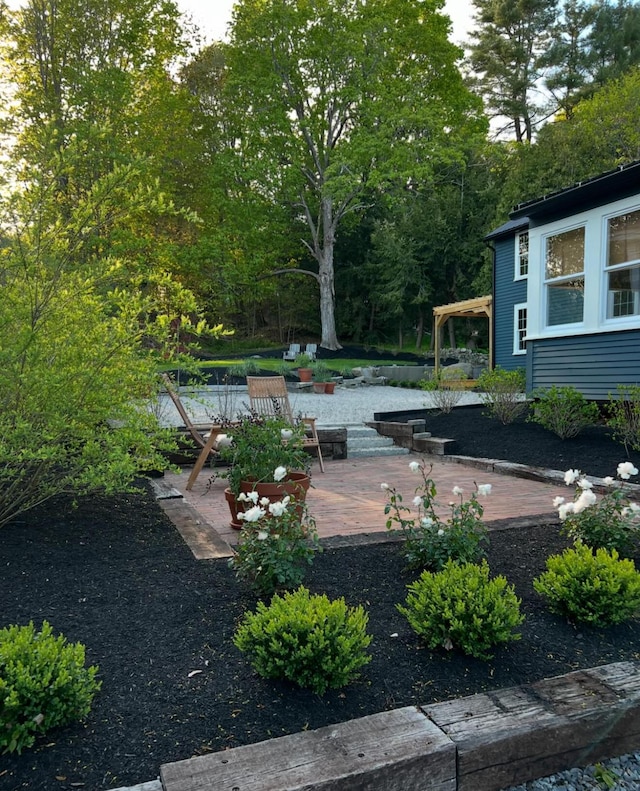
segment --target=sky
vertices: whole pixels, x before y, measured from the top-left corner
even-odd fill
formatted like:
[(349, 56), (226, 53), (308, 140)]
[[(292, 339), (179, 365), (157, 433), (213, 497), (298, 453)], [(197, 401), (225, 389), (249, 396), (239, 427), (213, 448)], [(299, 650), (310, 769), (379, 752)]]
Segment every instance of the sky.
[[(191, 15), (194, 21), (204, 34), (207, 40), (221, 39), (225, 37), (226, 28), (231, 18), (231, 10), (235, 0), (176, 0), (178, 6), (182, 11)], [(467, 38), (468, 31), (472, 26), (471, 18), (473, 9), (470, 0), (445, 0), (445, 12), (450, 16), (453, 26), (453, 39), (456, 43), (460, 43)]]

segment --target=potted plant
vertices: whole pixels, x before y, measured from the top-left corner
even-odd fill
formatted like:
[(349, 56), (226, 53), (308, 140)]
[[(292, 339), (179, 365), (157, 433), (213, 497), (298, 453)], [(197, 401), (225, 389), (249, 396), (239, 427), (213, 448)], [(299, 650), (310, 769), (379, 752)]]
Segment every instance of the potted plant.
[(331, 372), (325, 363), (318, 361), (312, 365), (312, 374), (314, 385), (314, 392), (323, 393), (326, 391), (326, 384), (331, 381)]
[(313, 361), (311, 357), (305, 353), (299, 353), (295, 359), (294, 364), (298, 369), (298, 375), (301, 382), (311, 382), (313, 370)]
[(239, 530), (243, 523), (237, 517), (238, 512), (256, 504), (245, 496), (254, 491), (258, 493), (258, 498), (267, 497), (272, 503), (287, 496), (294, 497), (300, 504), (304, 501), (310, 482), (310, 458), (304, 449), (304, 425), (291, 425), (282, 418), (261, 416), (255, 413), (239, 417), (230, 430), (229, 442), (220, 448), (221, 459), (228, 463), (229, 467), (225, 475), (229, 483), (225, 495), (232, 514), (232, 526)]

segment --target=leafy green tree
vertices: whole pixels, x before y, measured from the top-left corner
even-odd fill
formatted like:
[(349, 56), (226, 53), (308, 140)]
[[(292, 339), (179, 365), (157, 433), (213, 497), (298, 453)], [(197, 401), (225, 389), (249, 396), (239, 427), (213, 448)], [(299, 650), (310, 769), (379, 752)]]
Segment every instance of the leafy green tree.
[(470, 45), (470, 64), (476, 75), (475, 83), (491, 116), (509, 119), (517, 141), (531, 141), (536, 123), (537, 84), (541, 76), (541, 59), (549, 39), (549, 28), (555, 22), (557, 0), (472, 0), (476, 11), (474, 18), (477, 27), (473, 33)]
[(440, 2), (417, 3), (404, 0), (372, 0), (366, 3), (323, 0), (312, 4), (298, 0), (242, 0), (235, 6), (229, 47), (226, 53), (226, 109), (237, 121), (239, 135), (234, 152), (250, 184), (266, 198), (289, 205), (306, 224), (305, 246), (315, 266), (311, 270), (297, 265), (275, 268), (274, 272), (310, 275), (318, 282), (322, 331), (321, 345), (332, 350), (339, 347), (335, 324), (335, 243), (341, 225), (349, 214), (362, 211), (367, 190), (382, 190), (395, 183), (419, 182), (430, 177), (435, 163), (456, 158), (461, 140), (485, 129), (478, 103), (465, 87), (455, 63), (460, 53), (448, 40), (449, 20), (438, 12)]
[(138, 274), (123, 254), (104, 253), (99, 238), (105, 227), (131, 226), (133, 218), (175, 212), (159, 195), (150, 193), (132, 166), (119, 167), (95, 182), (92, 188), (69, 212), (63, 223), (57, 215), (60, 173), (74, 172), (72, 159), (82, 162), (85, 149), (78, 144), (58, 155), (59, 163), (47, 159), (47, 169), (34, 166), (29, 189), (4, 195), (0, 207), (0, 219), (6, 234), (0, 256), (0, 278), (4, 287), (0, 305), (0, 397), (4, 406), (0, 418), (0, 525), (58, 493), (77, 495), (94, 490), (113, 491), (126, 488), (138, 472), (167, 466), (160, 451), (169, 445), (167, 436), (148, 407), (157, 391), (157, 355), (171, 357), (175, 349), (175, 326), (196, 333), (204, 331), (192, 295), (164, 274)]

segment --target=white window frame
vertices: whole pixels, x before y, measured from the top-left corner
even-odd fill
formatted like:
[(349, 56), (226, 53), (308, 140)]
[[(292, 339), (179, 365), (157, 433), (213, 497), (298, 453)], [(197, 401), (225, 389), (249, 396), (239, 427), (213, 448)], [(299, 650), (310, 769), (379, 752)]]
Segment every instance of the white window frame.
[[(586, 285), (586, 256), (587, 234), (586, 224), (581, 222), (544, 234), (542, 238), (542, 254), (541, 269), (542, 267), (544, 297), (543, 302), (543, 322), (546, 332), (553, 333), (557, 328), (580, 327), (584, 324), (585, 313), (587, 308), (584, 292)], [(581, 229), (583, 230), (583, 250), (582, 269), (578, 272), (552, 277), (547, 277), (547, 248), (549, 239), (567, 234)], [(568, 321), (555, 324), (549, 323), (549, 296), (550, 288), (563, 283), (569, 283), (574, 280), (583, 280), (583, 304), (582, 319), (578, 321)]]
[[(515, 262), (514, 281), (527, 279), (529, 271), (530, 242), (528, 230), (516, 233), (515, 238)], [(527, 238), (526, 273), (523, 273), (523, 257), (521, 254), (521, 238), (524, 236), (528, 237)]]
[[(523, 349), (521, 346), (521, 342), (526, 340), (528, 315), (527, 306), (527, 302), (514, 304), (513, 342), (513, 355), (526, 355), (526, 343)], [(521, 311), (525, 311), (525, 320), (524, 335), (520, 327), (520, 315)]]
[(640, 318), (640, 290), (630, 290), (633, 295), (634, 309), (633, 313), (616, 316), (612, 315), (612, 308), (615, 292), (609, 289), (609, 275), (613, 273), (640, 269), (640, 258), (632, 259), (617, 264), (609, 265), (608, 261), (609, 249), (609, 235), (610, 221), (619, 217), (626, 215), (640, 213), (640, 206), (607, 214), (603, 218), (603, 225), (602, 236), (603, 240), (602, 251), (602, 269), (603, 273), (602, 290), (604, 303), (603, 322), (608, 325)]

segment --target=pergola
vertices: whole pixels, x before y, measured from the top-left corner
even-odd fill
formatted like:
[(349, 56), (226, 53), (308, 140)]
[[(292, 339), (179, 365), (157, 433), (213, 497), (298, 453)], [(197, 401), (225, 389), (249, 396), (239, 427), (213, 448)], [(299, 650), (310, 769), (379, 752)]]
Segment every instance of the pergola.
[(492, 296), (484, 296), (436, 307), (433, 309), (434, 321), (435, 349), (435, 374), (438, 375), (440, 364), (440, 330), (449, 318), (460, 317), (477, 317), (486, 316), (489, 321), (489, 368), (493, 368), (493, 343), (492, 320)]

